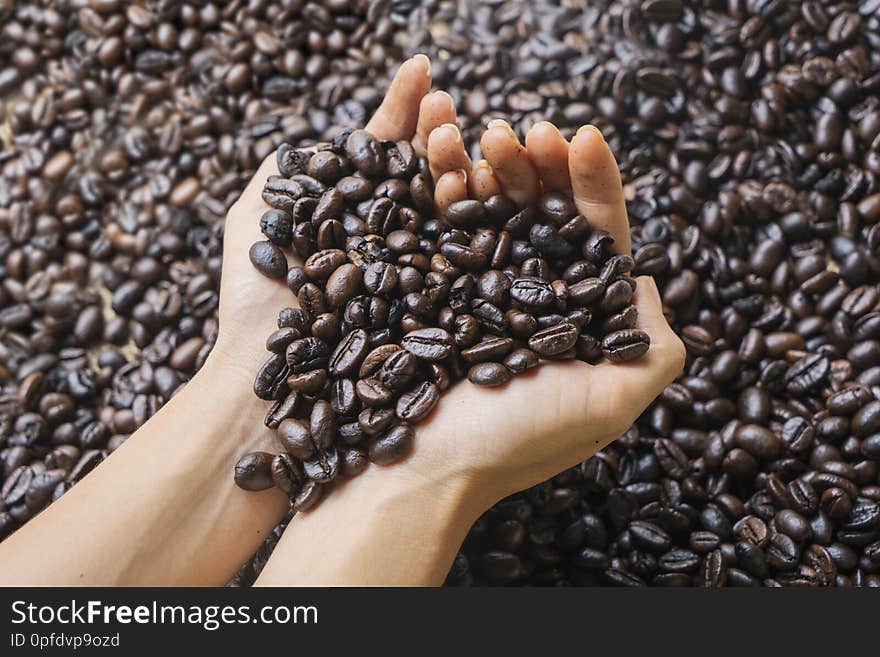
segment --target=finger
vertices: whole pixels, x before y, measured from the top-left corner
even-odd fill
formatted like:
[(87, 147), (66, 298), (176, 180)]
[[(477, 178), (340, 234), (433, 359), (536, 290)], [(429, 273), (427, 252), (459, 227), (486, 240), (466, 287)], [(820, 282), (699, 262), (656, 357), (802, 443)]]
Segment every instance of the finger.
[(537, 170), (544, 191), (558, 191), (570, 193), (571, 187), (571, 181), (568, 162), (569, 154), (569, 144), (554, 125), (545, 120), (534, 125), (529, 131), (526, 137), (526, 149)]
[(467, 199), (468, 195), (467, 182), (467, 174), (465, 170), (458, 170), (444, 173), (437, 181), (435, 185), (434, 195), (435, 205), (439, 213), (443, 213), (454, 202)]
[(501, 186), (492, 168), (486, 160), (480, 160), (476, 165), (468, 180), (468, 189), (470, 197), (484, 202), (493, 196), (501, 193)]
[(434, 180), (438, 180), (445, 172), (457, 170), (471, 170), (471, 159), (467, 154), (460, 131), (454, 124), (444, 124), (430, 133), (427, 152), (431, 174)]
[(655, 282), (652, 277), (642, 276), (637, 278), (637, 286), (634, 298), (634, 304), (638, 311), (637, 327), (649, 335), (651, 343), (647, 352), (639, 359), (625, 363), (603, 363), (596, 368), (606, 370), (610, 381), (614, 381), (615, 386), (620, 386), (619, 391), (622, 395), (628, 395), (636, 405), (643, 409), (684, 369), (686, 354), (684, 345), (669, 325), (663, 313), (662, 301)]
[(618, 166), (610, 149), (598, 129), (593, 126), (583, 126), (572, 140), (569, 152), (569, 168), (574, 199), (579, 212), (587, 218), (592, 226), (609, 232), (615, 239), (615, 251), (619, 253), (629, 253), (631, 249), (630, 242), (630, 233), (623, 190)]
[(510, 126), (504, 120), (493, 120), (489, 125), (481, 140), (481, 146), (486, 159), (493, 170), (505, 194), (520, 205), (531, 205), (537, 198), (539, 190), (537, 171), (531, 161), (526, 150), (520, 143)]
[(418, 110), (421, 100), (430, 91), (431, 79), (431, 70), (430, 61), (425, 55), (419, 54), (403, 63), (395, 76), (383, 101), (365, 128), (381, 140), (397, 140), (410, 139), (415, 132), (418, 121)]
[(418, 156), (423, 157), (427, 155), (428, 139), (433, 130), (445, 124), (457, 124), (457, 117), (454, 102), (449, 94), (443, 91), (436, 91), (423, 97), (419, 107), (417, 127), (411, 142)]

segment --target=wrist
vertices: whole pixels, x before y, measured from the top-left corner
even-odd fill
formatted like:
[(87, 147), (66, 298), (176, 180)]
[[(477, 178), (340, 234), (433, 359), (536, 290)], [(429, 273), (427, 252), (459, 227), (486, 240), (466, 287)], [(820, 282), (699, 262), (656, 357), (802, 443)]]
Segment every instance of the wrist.
[(296, 514), (285, 532), (276, 554), (288, 554), (284, 560), (272, 558), (257, 583), (263, 585), (285, 584), (334, 586), (345, 585), (378, 586), (432, 586), (442, 584), (468, 531), (482, 511), (470, 495), (471, 487), (466, 480), (416, 476), (402, 463), (386, 468), (372, 465), (357, 477), (338, 482), (319, 505), (313, 510)]
[[(451, 473), (435, 472), (427, 476), (405, 461), (388, 467), (382, 467), (372, 464), (361, 474), (345, 482), (329, 494), (328, 502), (338, 496), (339, 502), (344, 503), (346, 497), (366, 506), (364, 510), (380, 521), (392, 519), (397, 523), (421, 523), (426, 534), (436, 538), (445, 545), (452, 544), (457, 548), (472, 525), (494, 501), (488, 501), (470, 478)], [(323, 504), (316, 507), (315, 511), (320, 514)]]
[(268, 403), (257, 398), (253, 391), (253, 373), (246, 367), (237, 363), (215, 347), (200, 370), (196, 373), (179, 396), (190, 412), (202, 418), (204, 425), (211, 429), (203, 434), (211, 443), (211, 448), (217, 450), (218, 455), (233, 454), (238, 458), (251, 451), (277, 451), (273, 435), (264, 425), (264, 418), (269, 408)]

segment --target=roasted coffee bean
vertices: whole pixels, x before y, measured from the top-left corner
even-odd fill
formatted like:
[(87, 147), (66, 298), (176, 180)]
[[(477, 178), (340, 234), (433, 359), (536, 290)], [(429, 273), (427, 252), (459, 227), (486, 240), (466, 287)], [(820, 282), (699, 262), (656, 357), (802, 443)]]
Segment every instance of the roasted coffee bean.
[(396, 413), (398, 418), (404, 421), (416, 423), (427, 417), (439, 400), (440, 391), (435, 384), (428, 382), (423, 382), (413, 389), (401, 395), (396, 404)]
[(515, 279), (510, 288), (510, 294), (511, 298), (529, 308), (542, 308), (547, 306), (553, 302), (555, 298), (551, 287), (549, 283), (541, 279), (528, 277), (524, 277)]
[(735, 441), (738, 446), (744, 449), (754, 457), (765, 460), (772, 460), (778, 457), (782, 451), (783, 443), (777, 435), (768, 429), (757, 425), (742, 425), (737, 430), (735, 436)]
[(279, 441), (282, 447), (287, 453), (296, 458), (302, 460), (310, 458), (315, 453), (315, 442), (312, 437), (308, 424), (305, 421), (289, 418), (282, 421), (278, 427), (278, 435)]
[(245, 455), (235, 464), (234, 482), (241, 488), (252, 491), (258, 491), (270, 488), (274, 485), (272, 474), (272, 463), (274, 455), (264, 452), (254, 452)]
[(367, 178), (375, 178), (381, 176), (385, 170), (385, 155), (378, 140), (371, 134), (364, 130), (355, 130), (348, 135), (345, 145), (345, 151), (355, 168)]
[[(418, 362), (418, 358), (409, 351), (397, 349), (391, 353), (384, 361), (376, 374), (379, 381), (391, 390), (399, 390), (408, 385), (416, 373)], [(362, 369), (361, 376), (366, 374)]]
[(277, 279), (281, 279), (286, 277), (288, 270), (288, 266), (286, 258), (277, 245), (269, 241), (261, 241), (253, 244), (250, 249), (249, 254), (251, 262), (260, 273), (269, 278)]
[(288, 345), (286, 352), (286, 362), (291, 372), (296, 374), (326, 367), (329, 360), (328, 345), (318, 338), (307, 337), (296, 340)]
[(504, 365), (500, 363), (492, 362), (484, 362), (472, 366), (468, 371), (467, 377), (470, 382), (485, 387), (493, 387), (502, 385), (508, 382), (513, 376), (513, 372)]
[(369, 457), (370, 461), (379, 465), (386, 465), (396, 462), (403, 458), (411, 451), (414, 437), (414, 432), (410, 425), (403, 423), (395, 426), (372, 443), (369, 448)]
[(355, 391), (357, 396), (364, 405), (370, 407), (383, 406), (389, 403), (393, 397), (393, 391), (374, 378), (359, 379), (355, 385)]
[(472, 227), (482, 222), (485, 216), (486, 212), (484, 205), (480, 201), (474, 200), (460, 200), (450, 204), (446, 211), (445, 216), (446, 221), (452, 226), (462, 228)]
[(788, 391), (793, 394), (798, 394), (806, 392), (815, 388), (822, 384), (830, 370), (830, 362), (826, 356), (817, 354), (805, 357), (791, 366), (785, 373), (785, 384)]
[(302, 488), (303, 482), (303, 476), (299, 464), (293, 460), (286, 454), (278, 454), (273, 459), (270, 466), (271, 477), (274, 484), (286, 494), (289, 498), (294, 499), (298, 494)]
[(671, 542), (669, 535), (658, 526), (652, 523), (644, 521), (633, 521), (629, 526), (629, 531), (634, 544), (642, 549), (654, 552), (663, 552), (669, 549)]
[(280, 399), (287, 394), (286, 380), (290, 370), (284, 354), (273, 354), (265, 363), (259, 371), (254, 383), (254, 392), (260, 399), (269, 400), (275, 400)]
[(394, 409), (388, 408), (366, 408), (358, 414), (358, 424), (365, 435), (375, 436), (385, 431), (393, 424), (395, 417), (395, 413)]
[(330, 356), (328, 363), (329, 374), (335, 378), (345, 377), (356, 372), (366, 355), (369, 348), (369, 334), (363, 329), (358, 328), (348, 333), (339, 343)]
[(317, 450), (312, 458), (302, 462), (303, 470), (304, 474), (311, 480), (318, 483), (325, 483), (334, 479), (338, 471), (339, 463), (338, 453), (334, 446), (326, 449), (322, 448)]
[(506, 354), (510, 352), (514, 345), (514, 341), (510, 338), (496, 338), (490, 337), (466, 349), (462, 350), (460, 355), (465, 362), (469, 364), (477, 363), (487, 361), (497, 361), (503, 359)]
[[(260, 222), (260, 229), (270, 242), (280, 247), (289, 247), (292, 242), (293, 221), (289, 213), (280, 210), (272, 209), (265, 212), (262, 216)], [(260, 265), (254, 264), (259, 268)]]
[(404, 349), (421, 359), (431, 361), (438, 361), (446, 358), (449, 354), (453, 344), (452, 336), (445, 330), (438, 328), (426, 328), (411, 331), (403, 337), (401, 343)]
[(518, 374), (535, 367), (539, 364), (539, 357), (532, 349), (520, 348), (509, 353), (504, 359), (503, 364), (514, 374)]
[(578, 337), (578, 329), (573, 323), (563, 322), (536, 332), (528, 340), (529, 348), (542, 357), (549, 357), (556, 356), (574, 347)]
[(627, 329), (611, 333), (602, 340), (602, 353), (610, 362), (626, 362), (640, 357), (646, 353), (650, 346), (650, 339), (646, 332), (635, 329)]

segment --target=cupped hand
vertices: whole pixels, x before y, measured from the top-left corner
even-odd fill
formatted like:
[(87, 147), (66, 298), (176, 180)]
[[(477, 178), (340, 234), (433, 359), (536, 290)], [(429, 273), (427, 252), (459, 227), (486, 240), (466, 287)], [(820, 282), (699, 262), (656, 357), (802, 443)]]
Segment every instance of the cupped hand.
[[(269, 355), (265, 347), (266, 337), (277, 327), (276, 319), (280, 309), (297, 305), (296, 298), (282, 281), (270, 280), (255, 270), (249, 259), (249, 248), (255, 242), (265, 239), (260, 230), (260, 216), (271, 207), (263, 201), (261, 193), (268, 176), (279, 174), (276, 155), (272, 153), (264, 160), (240, 197), (228, 212), (225, 225), (224, 246), (219, 315), (220, 328), (217, 342), (211, 357), (245, 376), (252, 383), (260, 365)], [(429, 59), (423, 55), (418, 55), (403, 63), (395, 76), (383, 101), (365, 128), (382, 140), (410, 140), (419, 156), (426, 156), (428, 137), (436, 127), (456, 123), (456, 111), (451, 97), (443, 91), (431, 92), (431, 71)], [(434, 159), (447, 167), (445, 154), (437, 152)], [(265, 412), (267, 405), (254, 397), (252, 402)], [(291, 265), (296, 262), (296, 257), (288, 256)]]
[[(619, 436), (680, 371), (684, 362), (684, 348), (665, 321), (657, 288), (649, 278), (639, 278), (634, 300), (639, 312), (638, 327), (650, 334), (651, 348), (640, 360), (631, 363), (590, 365), (577, 361), (545, 363), (500, 388), (484, 389), (463, 380), (445, 393), (433, 413), (418, 426), (413, 454), (392, 467), (398, 475), (440, 480), (450, 477), (471, 483), (484, 504), (540, 482), (587, 458)], [(473, 166), (457, 127), (453, 100), (443, 91), (430, 92), (430, 62), (421, 55), (403, 63), (367, 129), (382, 140), (411, 140), (419, 156), (427, 156), (435, 183), (435, 202), (440, 213), (454, 201), (503, 193), (522, 205), (533, 202), (543, 190), (569, 193), (592, 226), (612, 233), (618, 252), (630, 252), (629, 228), (617, 164), (600, 132), (587, 125), (568, 143), (549, 122), (535, 125), (523, 146), (506, 123), (492, 122), (480, 142), (486, 159)], [(268, 357), (264, 340), (276, 327), (277, 311), (297, 303), (284, 281), (269, 280), (256, 271), (248, 259), (250, 245), (263, 239), (258, 220), (269, 207), (260, 196), (267, 177), (279, 173), (275, 153), (267, 157), (227, 216), (220, 300), (220, 332), (211, 358), (241, 376), (232, 384), (250, 387), (260, 364)], [(276, 445), (269, 430), (255, 425), (254, 447)], [(262, 415), (268, 405), (251, 395), (251, 405), (242, 411)]]
[[(484, 389), (463, 380), (446, 392), (431, 416), (417, 428), (416, 447), (406, 466), (423, 477), (449, 476), (470, 481), (486, 504), (538, 483), (586, 459), (621, 435), (683, 368), (686, 350), (665, 319), (658, 290), (651, 277), (638, 277), (634, 301), (639, 313), (637, 327), (649, 334), (652, 346), (640, 360), (617, 364), (602, 362), (594, 366), (579, 361), (549, 362), (518, 376), (501, 388)], [(465, 198), (484, 199), (501, 192), (522, 205), (533, 203), (544, 190), (570, 194), (579, 212), (587, 218), (591, 226), (611, 233), (617, 253), (630, 253), (630, 232), (618, 166), (599, 129), (584, 125), (569, 144), (549, 122), (535, 124), (522, 145), (511, 128), (503, 121), (492, 121), (481, 140), (485, 160), (472, 167), (456, 127), (448, 124), (435, 129), (428, 138), (428, 159), (436, 181), (435, 201), (440, 209)]]

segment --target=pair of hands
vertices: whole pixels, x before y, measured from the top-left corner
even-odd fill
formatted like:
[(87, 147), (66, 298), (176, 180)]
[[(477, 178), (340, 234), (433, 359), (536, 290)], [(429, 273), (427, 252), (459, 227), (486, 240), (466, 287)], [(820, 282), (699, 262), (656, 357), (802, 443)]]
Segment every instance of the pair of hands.
[[(536, 484), (592, 456), (623, 433), (684, 366), (685, 349), (664, 318), (659, 293), (651, 278), (639, 277), (634, 302), (639, 312), (638, 327), (650, 335), (652, 345), (644, 357), (632, 363), (590, 365), (577, 361), (545, 363), (499, 388), (488, 390), (462, 381), (445, 392), (433, 414), (417, 427), (416, 446), (407, 460), (392, 467), (405, 475), (430, 480), (468, 482), (486, 507), (506, 495)], [(612, 233), (618, 253), (630, 253), (629, 227), (617, 162), (597, 128), (584, 125), (569, 143), (551, 123), (541, 122), (530, 130), (523, 146), (505, 121), (491, 121), (480, 142), (486, 159), (472, 165), (457, 125), (452, 97), (442, 91), (431, 92), (430, 61), (420, 54), (401, 65), (384, 100), (366, 127), (380, 140), (410, 140), (420, 156), (427, 156), (435, 183), (435, 202), (439, 212), (455, 201), (471, 198), (483, 200), (502, 192), (521, 204), (532, 203), (544, 190), (568, 193), (592, 226)], [(261, 237), (258, 220), (267, 207), (260, 194), (267, 177), (278, 173), (274, 154), (266, 159), (228, 215), (225, 230), (224, 261), (220, 299), (220, 332), (211, 359), (235, 373), (230, 384), (251, 387), (256, 372), (267, 356), (263, 340), (275, 327), (276, 312), (297, 302), (284, 283), (263, 278), (249, 263), (248, 248)], [(254, 416), (266, 412), (266, 404), (252, 396)]]

